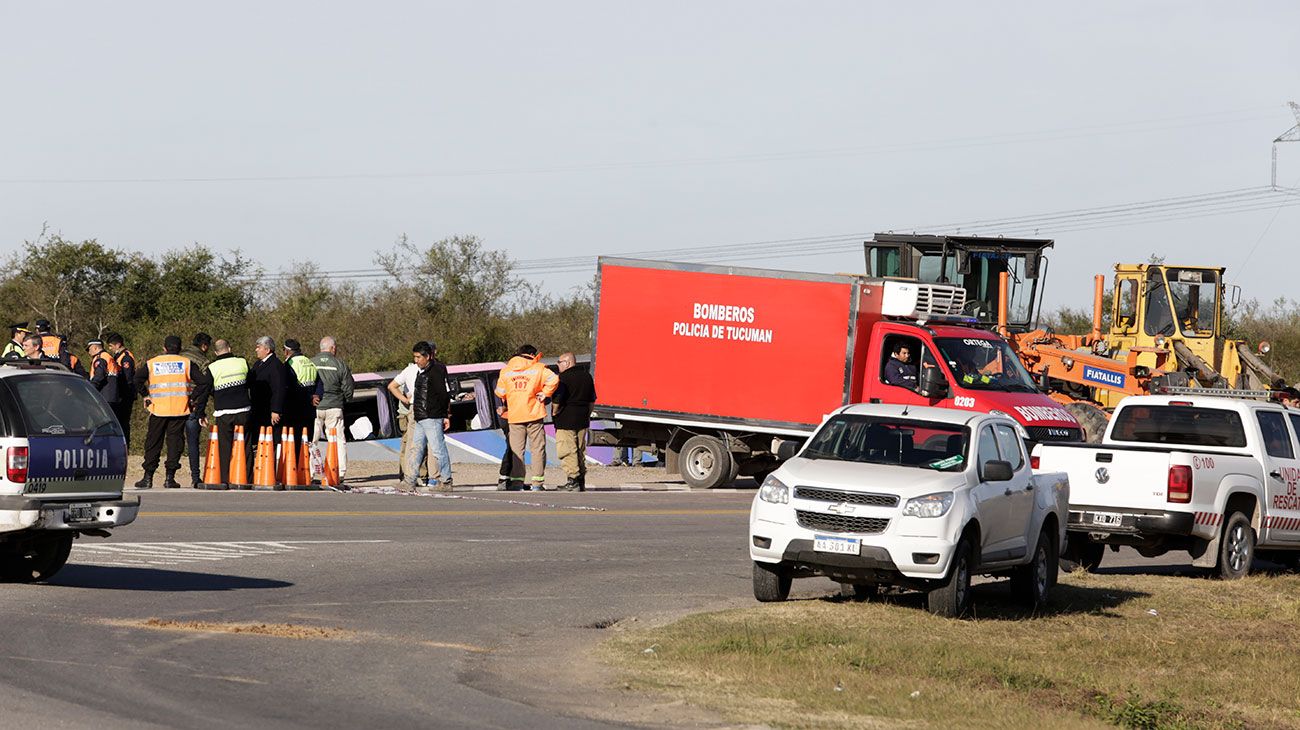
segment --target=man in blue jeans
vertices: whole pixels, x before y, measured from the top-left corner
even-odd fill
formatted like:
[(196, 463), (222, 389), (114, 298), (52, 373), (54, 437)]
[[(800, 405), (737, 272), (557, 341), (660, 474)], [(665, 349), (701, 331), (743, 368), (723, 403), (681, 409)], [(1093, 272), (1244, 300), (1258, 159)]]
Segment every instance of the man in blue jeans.
[[(410, 452), (406, 466), (407, 486), (423, 494), (430, 491), (449, 492), (452, 488), (452, 475), (449, 455), (445, 439), (445, 430), (450, 424), (449, 418), (450, 396), (447, 389), (447, 367), (436, 359), (436, 348), (431, 342), (419, 341), (413, 347), (413, 363), (419, 368), (409, 400), (413, 413)], [(417, 477), (420, 459), (427, 449), (429, 460), (429, 480), (423, 489), (418, 486)], [(439, 474), (436, 480), (433, 474), (435, 460)]]

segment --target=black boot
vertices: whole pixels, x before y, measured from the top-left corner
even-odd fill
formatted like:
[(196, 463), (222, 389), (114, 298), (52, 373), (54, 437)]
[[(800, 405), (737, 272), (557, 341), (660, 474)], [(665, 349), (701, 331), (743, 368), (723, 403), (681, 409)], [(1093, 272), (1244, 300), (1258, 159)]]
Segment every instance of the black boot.
[(133, 485), (137, 489), (151, 489), (153, 486), (153, 472), (145, 472), (142, 478)]
[(585, 492), (585, 475), (577, 477), (577, 491), (581, 492)]
[(576, 478), (571, 477), (559, 487), (559, 489), (565, 491), (576, 491), (580, 488)]
[(508, 491), (510, 487), (510, 477), (499, 477), (496, 487), (497, 491)]
[(176, 489), (180, 488), (180, 484), (175, 479), (175, 472), (168, 472), (162, 486), (166, 489)]

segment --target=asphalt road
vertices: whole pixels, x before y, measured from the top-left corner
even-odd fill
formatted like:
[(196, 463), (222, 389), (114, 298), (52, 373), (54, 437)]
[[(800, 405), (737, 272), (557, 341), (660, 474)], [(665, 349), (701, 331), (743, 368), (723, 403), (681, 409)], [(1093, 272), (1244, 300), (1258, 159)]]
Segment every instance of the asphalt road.
[[(752, 493), (468, 493), (451, 498), (320, 493), (155, 492), (146, 494), (140, 520), (107, 539), (78, 539), (69, 565), (47, 585), (2, 585), (0, 596), (6, 623), (0, 655), (0, 709), (10, 727), (26, 720), (42, 727), (387, 727), (582, 728), (663, 718), (613, 706), (588, 711), (605, 701), (581, 685), (607, 679), (582, 669), (582, 650), (598, 641), (606, 624), (730, 605), (753, 605), (744, 528)], [(800, 595), (826, 595), (835, 585), (820, 579), (795, 583)], [(1108, 553), (1107, 567), (1130, 563)]]

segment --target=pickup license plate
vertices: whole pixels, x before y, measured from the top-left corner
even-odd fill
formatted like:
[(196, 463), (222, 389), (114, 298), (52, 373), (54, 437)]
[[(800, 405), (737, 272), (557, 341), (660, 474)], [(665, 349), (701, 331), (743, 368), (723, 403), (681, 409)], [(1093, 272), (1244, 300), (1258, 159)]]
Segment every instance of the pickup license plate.
[(1122, 515), (1117, 513), (1100, 512), (1092, 513), (1092, 524), (1101, 526), (1118, 527), (1122, 525)]
[(814, 551), (819, 552), (858, 555), (860, 551), (860, 540), (856, 538), (849, 538), (832, 536), (814, 535)]
[(95, 521), (96, 517), (96, 511), (93, 505), (88, 503), (72, 504), (67, 506), (65, 513), (65, 520), (68, 522), (84, 522)]

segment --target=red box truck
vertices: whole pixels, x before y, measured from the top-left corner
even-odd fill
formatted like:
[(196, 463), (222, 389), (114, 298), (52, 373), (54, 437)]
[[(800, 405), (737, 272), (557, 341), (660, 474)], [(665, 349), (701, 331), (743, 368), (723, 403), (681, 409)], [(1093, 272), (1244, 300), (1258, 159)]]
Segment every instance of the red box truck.
[[(667, 466), (694, 488), (714, 488), (745, 474), (760, 482), (778, 463), (777, 450), (782, 440), (804, 440), (831, 410), (850, 403), (875, 402), (940, 406), (1006, 414), (1020, 422), (1029, 441), (1081, 441), (1081, 426), (1063, 407), (1040, 392), (1004, 339), (960, 315), (966, 296), (960, 287), (912, 281), (601, 257), (598, 266), (598, 294), (593, 369), (598, 397), (595, 415), (612, 423), (595, 437), (607, 445), (653, 445), (667, 453)], [(908, 346), (919, 375), (912, 387), (886, 383), (885, 366), (900, 344)]]

